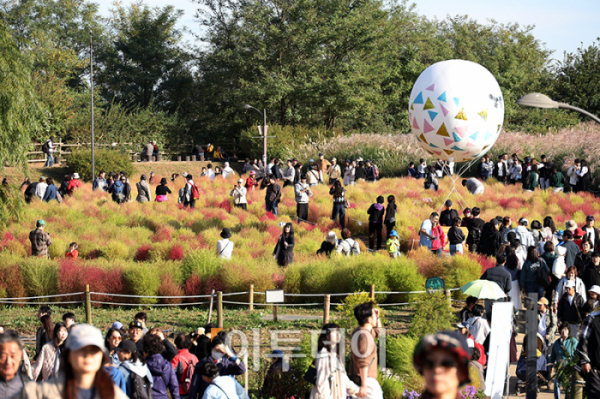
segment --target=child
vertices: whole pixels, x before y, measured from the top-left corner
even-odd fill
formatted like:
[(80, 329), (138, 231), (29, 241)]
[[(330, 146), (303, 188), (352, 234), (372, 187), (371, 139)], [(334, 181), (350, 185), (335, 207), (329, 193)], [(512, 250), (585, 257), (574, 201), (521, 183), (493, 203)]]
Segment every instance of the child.
[(427, 167), (426, 162), (424, 159), (420, 159), (418, 169), (417, 178), (425, 178), (427, 173)]
[(78, 258), (78, 246), (76, 242), (74, 242), (70, 244), (69, 249), (66, 254), (65, 257), (68, 258)]
[(416, 169), (415, 171), (415, 166), (414, 162), (410, 162), (409, 165), (408, 172), (408, 176), (414, 178), (418, 178), (418, 175)]
[(401, 257), (399, 238), (398, 233), (394, 230), (392, 230), (389, 235), (389, 237), (386, 243), (387, 250), (391, 258)]

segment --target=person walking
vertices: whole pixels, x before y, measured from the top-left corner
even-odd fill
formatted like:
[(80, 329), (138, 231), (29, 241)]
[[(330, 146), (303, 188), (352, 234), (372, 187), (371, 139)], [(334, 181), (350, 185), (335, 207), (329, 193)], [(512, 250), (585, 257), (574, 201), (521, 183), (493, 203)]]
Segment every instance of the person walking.
[(25, 384), (31, 381), (26, 365), (29, 361), (26, 353), (23, 348), (23, 344), (19, 337), (18, 331), (13, 330), (8, 330), (0, 332), (0, 398), (19, 398), (21, 394)]
[[(575, 336), (571, 334), (571, 329), (569, 323), (562, 322), (559, 327), (558, 331), (560, 338), (555, 341), (552, 347), (548, 360), (548, 364), (554, 364), (552, 368), (557, 370), (563, 367), (563, 364), (576, 354), (576, 350), (578, 343), (578, 341)], [(554, 399), (561, 399), (561, 386), (560, 381), (557, 377), (554, 382)], [(549, 374), (552, 375), (551, 371)]]
[(585, 302), (582, 296), (575, 292), (575, 282), (571, 280), (565, 284), (566, 292), (563, 294), (558, 303), (557, 312), (558, 323), (568, 322), (570, 326), (572, 336), (577, 336), (582, 319), (583, 309)]
[(107, 186), (106, 173), (102, 170), (97, 177), (93, 180), (93, 185), (92, 187), (94, 192), (97, 188), (103, 191), (105, 191), (109, 188)]
[(201, 364), (200, 371), (203, 380), (207, 386), (202, 397), (204, 399), (250, 399), (244, 388), (233, 378), (227, 375), (222, 375), (217, 365), (209, 362)]
[(365, 181), (366, 179), (366, 170), (364, 166), (364, 163), (362, 160), (358, 161), (358, 165), (355, 170), (355, 181)]
[(309, 167), (306, 174), (307, 176), (307, 182), (309, 186), (317, 186), (319, 183), (319, 174), (318, 167), (315, 163), (309, 166)]
[(396, 258), (400, 256), (401, 256), (400, 247), (399, 237), (397, 231), (393, 230), (389, 232), (389, 237), (386, 242), (386, 248), (388, 253), (391, 258)]
[(521, 271), (520, 282), (521, 287), (524, 287), (526, 293), (537, 293), (538, 298), (542, 298), (544, 293), (544, 286), (540, 285), (538, 278), (538, 269), (543, 268), (545, 274), (549, 276), (550, 275), (550, 271), (544, 260), (539, 257), (537, 249), (533, 246), (529, 246), (528, 251), (527, 258)]
[[(480, 278), (482, 280), (486, 280), (494, 282), (502, 289), (507, 296), (511, 290), (512, 286), (512, 277), (505, 267), (506, 263), (506, 258), (504, 254), (501, 253), (496, 255), (496, 266), (488, 269), (484, 272)], [(485, 304), (486, 313), (490, 313), (492, 309), (491, 308), (492, 302), (486, 299)]]
[(82, 187), (79, 174), (76, 171), (72, 176), (70, 181), (69, 181), (67, 189), (67, 193), (68, 195), (72, 195), (73, 194), (75, 190), (79, 190)]
[(266, 207), (266, 211), (270, 212), (274, 215), (278, 215), (278, 204), (280, 200), (282, 193), (282, 188), (277, 182), (273, 176), (269, 177), (269, 182), (267, 186), (265, 198)]
[(302, 175), (299, 183), (295, 184), (295, 200), (297, 204), (297, 222), (308, 221), (309, 197), (313, 195), (312, 191), (307, 183), (307, 175)]
[(46, 154), (47, 155), (47, 159), (44, 165), (45, 169), (47, 167), (53, 167), (54, 165), (54, 153), (57, 148), (58, 147), (54, 145), (54, 137), (50, 136), (42, 147), (42, 152)]
[(230, 176), (234, 176), (236, 175), (235, 171), (231, 168), (229, 162), (225, 162), (224, 165), (224, 167), (222, 171), (222, 177), (225, 179), (229, 178)]
[(234, 247), (234, 243), (229, 240), (232, 235), (229, 228), (224, 228), (220, 234), (222, 239), (217, 242), (216, 253), (217, 251), (217, 256), (223, 259), (230, 260), (232, 256), (232, 254)]
[(45, 258), (49, 258), (48, 248), (52, 243), (49, 233), (45, 231), (46, 224), (44, 220), (40, 219), (36, 223), (36, 229), (31, 231), (29, 235), (29, 239), (31, 243), (32, 247), (31, 256), (35, 256)]
[[(382, 236), (383, 222), (385, 209), (383, 205), (384, 201), (384, 196), (378, 196), (375, 203), (372, 204), (367, 211), (367, 213), (369, 216), (369, 249), (379, 251), (381, 248)], [(375, 239), (377, 239), (377, 246), (375, 246)]]
[(68, 331), (65, 323), (61, 322), (55, 324), (51, 337), (51, 341), (45, 344), (42, 348), (41, 352), (36, 361), (32, 366), (32, 376), (34, 381), (38, 379), (41, 372), (43, 382), (57, 377), (57, 373), (61, 362), (61, 346), (68, 337)]
[(188, 386), (191, 385), (191, 379), (189, 380), (189, 384), (186, 384), (186, 377), (191, 370), (193, 374), (193, 369), (189, 370), (190, 367), (195, 367), (198, 362), (198, 360), (196, 356), (190, 352), (190, 348), (193, 346), (190, 336), (184, 333), (178, 333), (175, 338), (175, 345), (178, 351), (176, 356), (170, 362), (180, 383), (180, 395), (181, 399), (189, 399), (189, 390)]
[(468, 231), (468, 234), (466, 242), (470, 253), (476, 253), (481, 241), (483, 228), (485, 224), (485, 221), (479, 217), (481, 211), (479, 207), (474, 207), (471, 213), (473, 217), (467, 219), (466, 223), (466, 227)]
[(146, 180), (146, 175), (142, 174), (138, 183), (136, 183), (136, 187), (138, 192), (136, 199), (137, 202), (144, 203), (151, 201), (150, 187), (149, 186)]
[(588, 398), (600, 398), (600, 315), (599, 308), (596, 308), (591, 314), (584, 319), (577, 347), (577, 351), (581, 368), (581, 375), (586, 382), (585, 387)]
[(333, 196), (333, 204), (332, 215), (331, 219), (335, 222), (339, 218), (339, 223), (342, 229), (346, 228), (345, 227), (345, 218), (346, 200), (345, 196), (346, 190), (342, 186), (340, 181), (338, 179), (333, 185), (330, 189), (329, 194)]
[(320, 183), (324, 183), (324, 176), (328, 171), (331, 164), (328, 160), (324, 158), (324, 154), (320, 153), (319, 156), (317, 163), (319, 170), (319, 175), (320, 175), (319, 179)]
[(168, 182), (166, 178), (162, 178), (160, 182), (160, 185), (156, 187), (155, 193), (156, 195), (155, 201), (158, 202), (166, 202), (168, 199), (168, 194), (172, 193), (170, 189), (167, 185)]
[(230, 196), (233, 197), (234, 207), (240, 208), (247, 211), (247, 197), (246, 199), (247, 190), (244, 186), (244, 180), (240, 178), (230, 193)]
[(539, 183), (539, 178), (538, 169), (537, 165), (532, 165), (530, 171), (527, 175), (524, 182), (523, 183), (523, 190), (526, 192), (534, 192)]
[(273, 257), (277, 262), (278, 266), (288, 266), (294, 262), (294, 254), (293, 250), (295, 245), (295, 240), (292, 223), (287, 223), (283, 228), (283, 232), (279, 237), (275, 248), (273, 252)]
[(397, 209), (395, 196), (390, 194), (387, 198), (388, 205), (387, 205), (385, 213), (384, 221), (386, 228), (386, 232), (388, 237), (393, 230), (394, 232), (396, 221), (396, 213)]
[(169, 362), (161, 355), (165, 348), (159, 335), (146, 334), (143, 339), (143, 350), (147, 366), (153, 376), (154, 382), (152, 389), (152, 394), (154, 399), (167, 399), (170, 397), (174, 399), (180, 399), (179, 390), (179, 385), (173, 368)]

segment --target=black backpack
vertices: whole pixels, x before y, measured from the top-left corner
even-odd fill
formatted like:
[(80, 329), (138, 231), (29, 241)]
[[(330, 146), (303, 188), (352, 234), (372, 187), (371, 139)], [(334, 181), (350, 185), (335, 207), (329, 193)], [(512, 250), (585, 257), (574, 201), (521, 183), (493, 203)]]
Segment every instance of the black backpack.
[(153, 397), (151, 384), (147, 376), (141, 377), (132, 371), (131, 376), (131, 392), (129, 396), (130, 399), (152, 399)]
[(49, 154), (49, 146), (48, 142), (46, 142), (42, 145), (42, 149), (41, 147), (43, 153), (45, 154)]
[(469, 241), (474, 244), (479, 244), (479, 243), (481, 239), (481, 231), (479, 228), (475, 227), (473, 227), (469, 232)]
[(542, 287), (544, 288), (548, 288), (551, 284), (551, 279), (548, 273), (541, 263), (536, 272), (537, 277), (536, 278), (537, 283)]

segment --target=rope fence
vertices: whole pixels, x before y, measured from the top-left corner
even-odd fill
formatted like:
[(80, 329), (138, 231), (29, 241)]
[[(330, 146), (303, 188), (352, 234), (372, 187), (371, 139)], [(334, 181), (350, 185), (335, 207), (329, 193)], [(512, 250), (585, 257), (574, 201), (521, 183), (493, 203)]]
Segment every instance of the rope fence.
[[(259, 295), (266, 296), (267, 292), (254, 291), (254, 285), (251, 284), (248, 291), (228, 293), (218, 292), (202, 295), (176, 296), (132, 295), (126, 294), (106, 293), (90, 291), (89, 285), (85, 285), (85, 291), (73, 293), (13, 298), (0, 298), (0, 304), (13, 305), (32, 305), (36, 306), (43, 305), (85, 305), (86, 323), (92, 324), (92, 305), (104, 305), (130, 307), (169, 307), (209, 305), (209, 322), (214, 304), (216, 307), (217, 317), (219, 328), (223, 323), (223, 305), (231, 305), (246, 306), (251, 312), (257, 306), (272, 307), (275, 315), (277, 307), (304, 307), (323, 306), (324, 311), (323, 320), (329, 320), (329, 312), (330, 306), (346, 306), (346, 303), (331, 303), (330, 297), (342, 297), (356, 294), (358, 292), (301, 294), (297, 293), (284, 293), (284, 297), (306, 298), (311, 297), (318, 297), (323, 298), (325, 302), (295, 303), (255, 303), (254, 296)], [(375, 301), (375, 295), (400, 295), (423, 294), (428, 291), (375, 291), (375, 286), (371, 284), (369, 295), (370, 299)], [(168, 300), (187, 299), (206, 299), (211, 299), (206, 301), (171, 303), (139, 303), (134, 299)], [(78, 296), (83, 295), (85, 300), (79, 301), (48, 301), (48, 299)], [(380, 307), (406, 306), (414, 304), (418, 302), (380, 303)], [(99, 300), (106, 297), (113, 298), (129, 298), (133, 302), (118, 302)], [(451, 293), (460, 289), (459, 288), (445, 289), (445, 294), (450, 304), (459, 300), (451, 299)], [(222, 298), (247, 295), (248, 302), (226, 300)], [(46, 301), (36, 301), (46, 299)]]

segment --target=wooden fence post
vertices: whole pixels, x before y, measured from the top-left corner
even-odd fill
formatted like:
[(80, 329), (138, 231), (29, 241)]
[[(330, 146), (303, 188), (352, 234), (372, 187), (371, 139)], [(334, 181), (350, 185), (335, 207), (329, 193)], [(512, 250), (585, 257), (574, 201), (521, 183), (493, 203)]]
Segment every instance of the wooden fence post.
[(220, 290), (217, 293), (217, 320), (218, 328), (223, 328), (224, 323), (223, 322), (223, 294)]
[(89, 285), (85, 285), (85, 305), (86, 323), (91, 325), (92, 323), (91, 302), (91, 297)]
[(323, 320), (323, 324), (325, 324), (329, 323), (329, 319), (330, 317), (329, 313), (330, 309), (330, 295), (328, 294), (327, 293), (324, 297), (324, 309)]
[(375, 288), (374, 284), (371, 284), (370, 293), (371, 300), (374, 302), (375, 300)]
[(254, 286), (255, 285), (251, 284), (249, 290), (249, 309), (251, 312), (254, 308), (254, 299), (253, 301), (254, 293)]
[(449, 289), (446, 289), (445, 292), (446, 297), (450, 306), (452, 305), (451, 292)]

